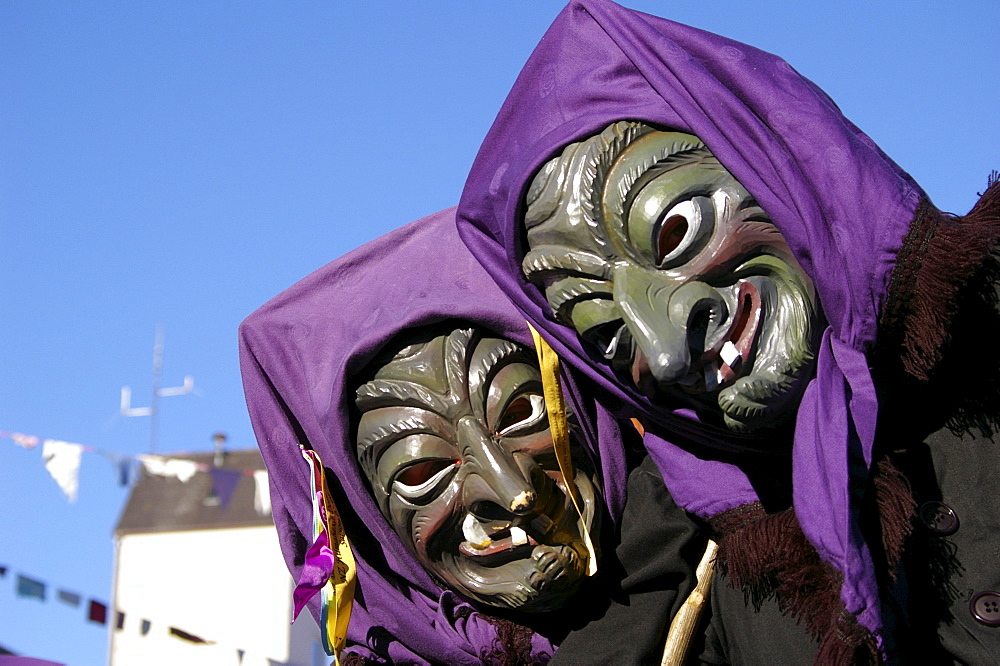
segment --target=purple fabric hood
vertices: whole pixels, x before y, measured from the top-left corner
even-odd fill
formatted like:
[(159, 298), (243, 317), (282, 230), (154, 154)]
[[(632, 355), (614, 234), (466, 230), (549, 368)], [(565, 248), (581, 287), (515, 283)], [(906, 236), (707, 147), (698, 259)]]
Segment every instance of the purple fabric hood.
[[(270, 476), (273, 513), (284, 557), (293, 576), (297, 580), (313, 530), (308, 467), (297, 447), (300, 443), (318, 452), (326, 468), (328, 482), (357, 560), (357, 588), (348, 632), (349, 650), (402, 663), (481, 663), (479, 655), (493, 644), (498, 632), (471, 604), (433, 580), (382, 517), (356, 461), (348, 409), (353, 400), (353, 380), (381, 348), (401, 330), (456, 319), (477, 324), (513, 341), (533, 346), (525, 321), (458, 239), (453, 208), (404, 226), (330, 263), (271, 300), (245, 320), (240, 329), (240, 353), (245, 392), (252, 424)], [(605, 498), (613, 519), (623, 507), (626, 471), (618, 422), (604, 409), (584, 400), (564, 373), (566, 399), (581, 423), (584, 445), (600, 465)], [(536, 633), (532, 645), (535, 655), (553, 654), (552, 642)], [(318, 596), (309, 605), (318, 621)]]
[(876, 394), (866, 355), (872, 350), (893, 264), (923, 193), (915, 183), (839, 111), (829, 97), (780, 58), (738, 42), (600, 0), (574, 1), (558, 16), (525, 65), (476, 158), (459, 205), (458, 222), (462, 238), (507, 295), (564, 358), (590, 379), (623, 416), (637, 416), (664, 438), (647, 434), (646, 442), (676, 500), (687, 509), (706, 517), (758, 498), (740, 469), (717, 459), (743, 455), (761, 459), (789, 447), (738, 436), (692, 420), (689, 413), (665, 411), (616, 380), (609, 367), (592, 363), (573, 330), (552, 320), (542, 291), (525, 281), (520, 266), (525, 250), (522, 220), (524, 192), (537, 169), (567, 144), (596, 133), (617, 120), (639, 120), (696, 134), (768, 212), (815, 283), (827, 324), (817, 351), (817, 371), (801, 402), (791, 447), (794, 509), (804, 531), (821, 556), (845, 576), (840, 598), (876, 637), (882, 622), (871, 557), (852, 516), (849, 459), (853, 455), (870, 466), (877, 414)]

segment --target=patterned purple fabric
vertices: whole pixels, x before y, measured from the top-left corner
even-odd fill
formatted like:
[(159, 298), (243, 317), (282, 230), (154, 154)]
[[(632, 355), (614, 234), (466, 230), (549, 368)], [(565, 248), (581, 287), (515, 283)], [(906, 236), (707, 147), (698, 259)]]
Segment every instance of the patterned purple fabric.
[[(532, 346), (526, 323), (463, 245), (456, 232), (453, 208), (409, 224), (332, 262), (268, 302), (246, 320), (240, 328), (241, 365), (250, 416), (270, 477), (273, 512), (284, 556), (294, 579), (298, 581), (313, 531), (308, 467), (299, 450), (300, 442), (318, 453), (327, 470), (327, 479), (356, 558), (359, 579), (347, 638), (361, 654), (387, 656), (399, 663), (479, 664), (481, 651), (492, 646), (498, 631), (468, 603), (433, 580), (400, 540), (377, 508), (356, 460), (349, 413), (353, 400), (353, 377), (360, 374), (377, 352), (400, 331), (453, 318), (478, 324), (506, 338)], [(613, 518), (622, 512), (626, 475), (624, 453), (618, 423), (607, 411), (583, 399), (570, 378), (564, 377), (568, 402), (582, 422), (584, 445), (600, 463), (606, 502)], [(555, 652), (552, 642), (537, 633), (532, 644), (536, 655)], [(309, 608), (318, 619), (318, 597), (314, 597)]]
[(827, 323), (819, 348), (817, 375), (808, 386), (797, 416), (792, 453), (794, 508), (804, 530), (823, 558), (845, 575), (841, 598), (863, 625), (874, 631), (880, 627), (879, 602), (870, 556), (851, 514), (848, 461), (850, 453), (870, 464), (877, 410), (876, 397), (866, 358), (875, 340), (878, 315), (886, 297), (889, 275), (922, 192), (915, 183), (837, 109), (828, 96), (780, 58), (738, 42), (599, 0), (573, 1), (555, 21), (525, 65), (476, 158), (459, 206), (459, 230), (466, 243), (520, 310), (541, 330), (558, 352), (592, 380), (630, 416), (637, 416), (671, 441), (650, 435), (646, 440), (677, 502), (705, 516), (757, 498), (745, 476), (735, 467), (711, 459), (720, 449), (741, 456), (782, 449), (780, 443), (747, 439), (692, 421), (690, 414), (660, 409), (614, 377), (609, 367), (592, 364), (573, 330), (553, 321), (542, 293), (522, 277), (520, 263), (525, 251), (521, 219), (525, 188), (539, 167), (569, 143), (597, 132), (615, 120), (639, 120), (696, 134), (769, 213), (816, 286)]

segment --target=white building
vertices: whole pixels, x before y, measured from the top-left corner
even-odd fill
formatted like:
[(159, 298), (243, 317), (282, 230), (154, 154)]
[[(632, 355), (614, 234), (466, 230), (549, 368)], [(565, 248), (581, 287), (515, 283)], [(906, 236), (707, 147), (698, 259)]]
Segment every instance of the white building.
[(110, 640), (109, 659), (111, 666), (167, 666), (315, 666), (332, 662), (321, 647), (318, 629), (307, 610), (290, 626), (292, 581), (281, 555), (269, 508), (254, 505), (256, 484), (252, 471), (265, 469), (258, 450), (223, 453), (218, 469), (240, 471), (221, 473), (237, 484), (226, 507), (213, 492), (213, 454), (178, 454), (167, 457), (196, 461), (202, 469), (187, 480), (143, 473), (133, 489), (116, 529), (116, 570), (112, 605), (109, 610)]

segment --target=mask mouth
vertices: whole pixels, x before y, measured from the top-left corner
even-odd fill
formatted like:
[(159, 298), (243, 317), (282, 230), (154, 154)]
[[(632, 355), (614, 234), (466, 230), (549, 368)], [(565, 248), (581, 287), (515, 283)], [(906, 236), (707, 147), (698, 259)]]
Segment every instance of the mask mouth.
[(575, 510), (571, 510), (566, 506), (570, 499), (559, 473), (559, 478), (547, 482), (551, 490), (545, 494), (546, 500), (540, 504), (531, 516), (513, 517), (509, 520), (498, 519), (484, 520), (471, 512), (467, 513), (462, 524), (463, 540), (457, 548), (461, 554), (484, 566), (495, 566), (520, 557), (528, 557), (532, 548), (539, 545), (555, 545), (565, 538), (572, 527), (564, 524), (575, 515)]
[(539, 493), (539, 503), (527, 515), (481, 515), (486, 509), (474, 513), (471, 508), (463, 508), (451, 516), (454, 538), (450, 546), (438, 552), (431, 570), (456, 591), (488, 605), (531, 613), (546, 612), (562, 608), (587, 575), (589, 558), (584, 534), (600, 528), (599, 488), (589, 473), (574, 464), (574, 484), (583, 500), (581, 517), (577, 512), (567, 491), (568, 485), (559, 470), (543, 468), (537, 469), (545, 479), (539, 478), (534, 486)]
[(732, 384), (751, 367), (754, 345), (759, 333), (763, 316), (762, 298), (757, 287), (751, 281), (741, 280), (738, 284), (733, 317), (727, 330), (709, 349), (702, 352), (690, 366), (686, 374), (668, 385), (661, 386), (652, 373), (647, 359), (640, 346), (630, 339), (631, 362), (627, 372), (639, 392), (654, 400), (662, 389), (675, 387), (687, 394), (693, 395), (720, 390)]
[[(470, 522), (478, 526), (478, 520), (473, 514), (468, 514), (463, 524), (466, 540), (459, 544), (459, 552), (464, 556), (478, 561), (482, 566), (497, 566), (513, 560), (530, 556), (530, 551), (540, 543), (535, 538), (520, 526), (512, 525), (506, 528), (501, 528), (489, 535), (484, 534), (482, 539), (475, 541), (480, 535), (468, 533), (476, 528), (469, 528)], [(478, 530), (484, 529), (479, 525)]]
[(692, 374), (699, 373), (703, 379), (704, 390), (720, 390), (732, 384), (738, 377), (749, 369), (755, 341), (761, 325), (763, 309), (761, 296), (756, 286), (751, 281), (741, 280), (738, 285), (736, 310), (729, 328), (723, 336), (692, 365)]
[(539, 506), (535, 515), (513, 518), (509, 520), (482, 520), (473, 513), (467, 513), (462, 523), (463, 540), (458, 545), (459, 560), (474, 568), (497, 568), (516, 563), (530, 561), (538, 548), (547, 549), (565, 547), (572, 547), (573, 542), (581, 541), (591, 519), (590, 513), (587, 509), (584, 516), (578, 516), (570, 498), (561, 473), (554, 471), (545, 472), (551, 479), (554, 486), (543, 505)]

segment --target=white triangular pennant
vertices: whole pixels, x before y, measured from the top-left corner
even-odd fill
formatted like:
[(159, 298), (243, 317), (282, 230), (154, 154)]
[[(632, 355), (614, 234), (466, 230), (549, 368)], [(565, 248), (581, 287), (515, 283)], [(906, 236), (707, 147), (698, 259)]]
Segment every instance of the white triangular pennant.
[(70, 502), (74, 502), (77, 498), (79, 471), (81, 461), (82, 445), (56, 440), (44, 440), (42, 448), (42, 459), (47, 470), (60, 487)]

